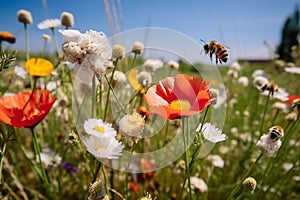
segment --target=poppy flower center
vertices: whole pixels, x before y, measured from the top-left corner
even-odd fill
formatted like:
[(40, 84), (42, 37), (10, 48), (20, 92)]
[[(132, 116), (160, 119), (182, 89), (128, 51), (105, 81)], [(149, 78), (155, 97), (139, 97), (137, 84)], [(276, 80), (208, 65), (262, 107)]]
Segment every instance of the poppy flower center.
[(99, 132), (103, 134), (105, 132), (105, 128), (102, 126), (94, 126), (93, 129), (94, 130)]
[(191, 107), (190, 103), (188, 102), (190, 101), (184, 100), (175, 100), (170, 103), (170, 108), (176, 110), (189, 110)]
[(106, 148), (107, 147), (103, 147), (101, 146), (94, 149), (97, 151), (105, 150)]

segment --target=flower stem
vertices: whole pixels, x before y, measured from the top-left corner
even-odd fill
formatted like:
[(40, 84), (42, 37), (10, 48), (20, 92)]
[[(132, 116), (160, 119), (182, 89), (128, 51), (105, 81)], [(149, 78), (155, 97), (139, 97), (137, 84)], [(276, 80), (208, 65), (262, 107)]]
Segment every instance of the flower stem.
[(265, 107), (264, 108), (263, 115), (261, 120), (260, 131), (260, 135), (262, 133), (264, 122), (265, 117), (269, 101), (271, 93), (271, 91), (269, 91), (266, 101)]
[(32, 88), (33, 86), (32, 91), (32, 92), (29, 98), (22, 109), (22, 111), (23, 113), (25, 109), (31, 100), (32, 97), (35, 91), (35, 89), (36, 83), (38, 78), (36, 77), (34, 77), (34, 80)]
[(33, 144), (35, 156), (39, 159), (38, 160), (40, 167), (42, 178), (43, 181), (45, 185), (47, 193), (50, 196), (48, 197), (52, 196), (52, 193), (50, 191), (50, 185), (47, 174), (46, 175), (46, 171), (45, 169), (41, 158), (39, 144), (38, 146), (37, 136), (34, 130), (34, 127), (31, 127), (30, 129), (32, 134)]
[(240, 177), (242, 177), (240, 181), (235, 187), (230, 194), (227, 199), (228, 200), (232, 199), (233, 197), (238, 191), (242, 185), (243, 182), (245, 178), (247, 178), (249, 174), (250, 174), (252, 170), (261, 158), (264, 155), (261, 153), (253, 164), (249, 167), (247, 171), (243, 172), (245, 173)]
[(107, 180), (106, 172), (105, 167), (103, 164), (101, 168), (102, 170), (104, 181), (104, 185), (106, 193), (107, 195), (108, 193)]
[(55, 44), (56, 52), (57, 57), (59, 57), (59, 51), (58, 44), (55, 33), (54, 28), (51, 28), (52, 36), (53, 34), (53, 39)]
[(96, 90), (95, 88), (96, 86), (95, 73), (92, 80), (92, 101), (91, 114), (91, 118), (92, 118), (94, 117), (95, 109), (96, 92), (95, 90)]
[(182, 117), (182, 122), (183, 136), (184, 146), (185, 154), (186, 170), (186, 174), (185, 178), (186, 177), (188, 181), (189, 194), (188, 199), (192, 199), (191, 194), (192, 190), (191, 192), (190, 174), (189, 156), (189, 153), (187, 147), (187, 142), (188, 142), (186, 138), (187, 138), (188, 134), (188, 117)]
[(137, 56), (137, 54), (134, 54), (134, 56), (131, 64), (131, 68), (135, 67), (134, 66), (135, 61)]
[(29, 53), (29, 45), (28, 30), (27, 25), (28, 24), (24, 23), (25, 36), (26, 48), (26, 61), (29, 60), (29, 56), (30, 58)]

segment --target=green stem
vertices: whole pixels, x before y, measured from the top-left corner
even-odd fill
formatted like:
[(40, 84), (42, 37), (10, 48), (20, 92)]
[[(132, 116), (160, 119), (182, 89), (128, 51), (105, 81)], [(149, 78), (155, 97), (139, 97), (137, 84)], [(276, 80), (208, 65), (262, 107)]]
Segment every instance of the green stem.
[(280, 110), (278, 109), (276, 109), (276, 112), (272, 120), (271, 126), (272, 125), (273, 126), (278, 115)]
[(267, 97), (266, 102), (264, 109), (263, 114), (261, 121), (260, 130), (260, 135), (262, 133), (264, 122), (265, 117), (268, 105), (271, 93), (271, 91), (269, 91), (269, 93)]
[(135, 60), (136, 60), (137, 54), (134, 54), (134, 55), (131, 65), (131, 70), (134, 66)]
[(99, 162), (95, 172), (94, 175), (93, 182), (97, 181), (96, 180), (102, 165), (102, 164), (103, 163)]
[(182, 117), (182, 124), (183, 134), (183, 138), (185, 154), (186, 170), (186, 175), (188, 182), (189, 194), (188, 199), (189, 199), (193, 198), (191, 196), (191, 191), (190, 174), (189, 157), (189, 151), (188, 153), (187, 143), (186, 139), (188, 135), (188, 117)]
[(2, 177), (2, 173), (3, 161), (6, 148), (7, 142), (7, 140), (5, 140), (0, 153), (0, 185), (2, 185), (3, 181)]
[(95, 89), (96, 91), (95, 87), (96, 89), (96, 83), (95, 74), (93, 75), (92, 84), (92, 101), (91, 114), (91, 118), (92, 118), (94, 117), (95, 109), (96, 92)]
[(22, 107), (22, 111), (23, 113), (25, 109), (29, 103), (35, 91), (35, 89), (36, 83), (38, 78), (36, 77), (34, 77), (34, 79), (32, 91), (28, 100), (25, 104), (23, 108)]
[(247, 171), (245, 171), (243, 175), (240, 177), (242, 177), (240, 181), (232, 191), (228, 197), (227, 200), (229, 200), (233, 198), (233, 197), (238, 191), (242, 185), (243, 182), (245, 178), (247, 178), (249, 174), (250, 174), (252, 170), (261, 158), (264, 155), (261, 153), (253, 164), (249, 167)]
[(109, 190), (108, 192), (107, 181), (107, 177), (105, 167), (103, 164), (101, 168), (102, 170), (104, 181), (104, 185), (107, 196), (108, 194)]
[(28, 24), (24, 23), (25, 36), (26, 48), (26, 60), (29, 60), (29, 56), (30, 58), (29, 53), (29, 43), (28, 30), (27, 25)]
[(34, 130), (34, 127), (31, 127), (30, 129), (32, 134), (33, 144), (35, 156), (37, 157), (39, 162), (40, 168), (41, 173), (43, 181), (46, 187), (46, 192), (47, 190), (48, 195), (52, 195), (50, 191), (50, 185), (47, 174), (46, 175), (46, 171), (43, 164), (40, 153), (40, 148), (38, 144), (37, 137), (37, 136)]
[(56, 37), (54, 28), (51, 28), (52, 36), (53, 34), (53, 39), (55, 44), (56, 52), (57, 57), (59, 57), (59, 52), (58, 43)]

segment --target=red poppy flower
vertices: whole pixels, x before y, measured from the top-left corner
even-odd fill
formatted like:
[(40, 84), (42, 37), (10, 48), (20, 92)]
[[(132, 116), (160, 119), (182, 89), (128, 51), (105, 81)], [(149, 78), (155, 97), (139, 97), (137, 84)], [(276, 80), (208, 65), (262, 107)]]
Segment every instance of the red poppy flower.
[(286, 101), (285, 102), (289, 104), (292, 104), (294, 100), (299, 98), (300, 100), (300, 95), (290, 95)]
[(148, 90), (144, 97), (146, 101), (150, 108), (150, 112), (156, 114), (161, 117), (167, 119), (174, 119), (179, 118), (183, 116), (190, 116), (195, 114), (201, 111), (210, 104), (209, 87), (207, 82), (197, 77), (192, 77), (185, 74), (180, 74), (175, 77), (168, 77), (162, 80), (157, 84), (148, 89)]
[(46, 117), (56, 99), (55, 97), (51, 98), (48, 90), (41, 91), (36, 89), (32, 95), (32, 91), (22, 92), (15, 95), (0, 98), (0, 120), (6, 124), (16, 127), (32, 127), (38, 123)]

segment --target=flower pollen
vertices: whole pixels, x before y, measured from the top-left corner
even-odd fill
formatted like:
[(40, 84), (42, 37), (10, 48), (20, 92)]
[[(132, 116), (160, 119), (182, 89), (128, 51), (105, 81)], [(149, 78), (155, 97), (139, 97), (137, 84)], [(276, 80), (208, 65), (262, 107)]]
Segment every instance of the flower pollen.
[(170, 103), (170, 108), (176, 110), (189, 110), (191, 107), (191, 103), (190, 105), (189, 101), (186, 100), (182, 100), (178, 99), (180, 100), (175, 100)]
[(103, 134), (105, 132), (105, 128), (103, 126), (99, 126), (97, 125), (95, 126), (94, 126), (93, 130), (97, 131)]

